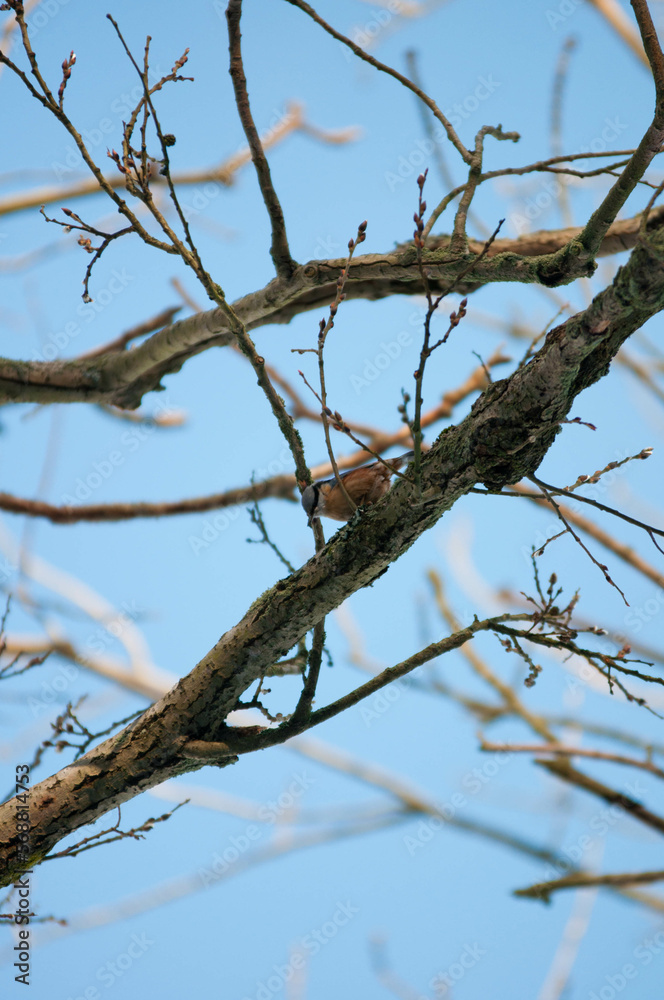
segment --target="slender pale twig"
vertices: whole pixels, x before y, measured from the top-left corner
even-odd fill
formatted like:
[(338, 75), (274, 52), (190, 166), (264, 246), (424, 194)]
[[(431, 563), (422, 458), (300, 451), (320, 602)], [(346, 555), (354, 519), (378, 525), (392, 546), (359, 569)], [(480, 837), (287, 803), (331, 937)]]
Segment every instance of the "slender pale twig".
[(601, 14), (637, 57), (643, 65), (648, 66), (648, 60), (642, 42), (629, 19), (619, 4), (617, 0), (587, 0)]
[[(563, 93), (567, 80), (571, 54), (576, 46), (576, 40), (571, 36), (566, 38), (561, 49), (556, 67), (552, 91), (551, 114), (551, 150), (554, 155), (561, 155), (563, 150), (562, 135), (562, 115)], [(569, 226), (573, 223), (568, 186), (565, 178), (561, 178), (558, 200), (562, 218), (564, 224)]]
[(642, 769), (664, 780), (664, 770), (658, 767), (650, 760), (639, 760), (631, 757), (580, 747), (561, 746), (560, 744), (499, 744), (481, 740), (480, 749), (487, 752), (524, 752), (540, 754), (549, 753), (556, 755), (572, 757), (579, 756), (586, 758), (606, 761)]

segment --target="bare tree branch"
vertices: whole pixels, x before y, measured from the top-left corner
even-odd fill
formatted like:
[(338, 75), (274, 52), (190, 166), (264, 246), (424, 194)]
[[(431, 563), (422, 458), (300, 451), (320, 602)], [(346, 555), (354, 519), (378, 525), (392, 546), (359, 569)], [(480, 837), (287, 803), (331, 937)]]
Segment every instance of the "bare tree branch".
[(288, 2), (302, 10), (335, 39), (345, 45), (359, 58), (395, 79), (405, 87), (414, 93), (433, 113), (443, 126), (450, 141), (467, 164), (471, 164), (471, 153), (462, 143), (451, 124), (432, 99), (411, 81), (394, 69), (382, 63), (370, 55), (348, 38), (337, 31), (321, 18), (313, 8), (303, 0), (286, 0)]
[[(65, 203), (99, 193), (99, 185), (95, 177), (78, 179), (67, 185), (51, 185), (0, 197), (0, 217), (14, 213), (55, 203)], [(304, 106), (298, 102), (292, 101), (287, 103), (283, 119), (259, 137), (263, 149), (271, 148), (293, 132), (300, 132), (326, 144), (343, 144), (354, 141), (358, 134), (357, 128), (351, 127), (334, 130), (317, 128), (308, 122), (304, 113)], [(252, 160), (250, 148), (244, 147), (215, 166), (181, 171), (173, 174), (173, 183), (178, 186), (193, 186), (208, 183), (216, 183), (229, 188), (234, 182), (235, 174)], [(124, 175), (116, 174), (105, 175), (108, 186), (115, 189), (125, 188)], [(151, 178), (153, 186), (166, 186), (165, 178), (157, 174)]]
[[(217, 308), (167, 326), (130, 352), (121, 352), (93, 361), (26, 362), (0, 358), (0, 402), (104, 402), (130, 408), (138, 406), (144, 393), (156, 389), (165, 375), (178, 371), (188, 359), (205, 350), (233, 342), (227, 312)], [(261, 290), (244, 296), (231, 307), (248, 331), (270, 323), (288, 323), (295, 315), (329, 305), (346, 259), (305, 263), (286, 284), (278, 278)], [(547, 257), (581, 233), (581, 229), (527, 235), (516, 240), (496, 240), (483, 260), (474, 265), (472, 283), (461, 282), (455, 287), (459, 294), (468, 294), (488, 281), (537, 281), (537, 275), (527, 260)], [(358, 298), (376, 299), (396, 294), (422, 294), (424, 290), (413, 246), (383, 255), (374, 254), (356, 257), (350, 265), (345, 291), (347, 299)], [(438, 294), (458, 275), (445, 254), (450, 237), (430, 238), (423, 258), (431, 291)], [(640, 216), (614, 224), (605, 241), (606, 253), (613, 254), (637, 245)], [(647, 227), (655, 241), (664, 217), (664, 208), (652, 211)], [(480, 256), (485, 243), (469, 241), (469, 252)], [(652, 312), (645, 310), (641, 323), (659, 307), (653, 301)]]
[(248, 142), (264, 202), (269, 215), (272, 227), (272, 237), (271, 254), (278, 276), (288, 279), (293, 273), (297, 266), (290, 253), (282, 208), (272, 182), (269, 166), (252, 116), (242, 58), (240, 23), (242, 8), (242, 0), (230, 0), (226, 12), (229, 33), (230, 51), (230, 73), (234, 88), (238, 113)]
[[(275, 739), (272, 733), (230, 730), (224, 721), (244, 691), (295, 645), (319, 621), (355, 591), (375, 580), (458, 500), (479, 482), (496, 491), (534, 472), (554, 440), (578, 393), (602, 377), (621, 344), (664, 300), (664, 265), (646, 246), (639, 246), (611, 286), (599, 294), (588, 309), (552, 331), (533, 361), (507, 379), (490, 385), (465, 419), (440, 437), (422, 461), (422, 502), (413, 503), (413, 485), (402, 480), (357, 523), (341, 529), (320, 553), (294, 574), (263, 594), (234, 628), (229, 631), (178, 686), (117, 737), (107, 740), (69, 768), (33, 788), (32, 861), (44, 856), (62, 836), (167, 777), (188, 771), (197, 764), (181, 755), (181, 748), (190, 740), (206, 740), (258, 748)], [(13, 811), (9, 805), (0, 812), (0, 839), (13, 857)], [(570, 781), (571, 770), (566, 762), (547, 762), (543, 765)], [(630, 281), (637, 272), (641, 294), (635, 303), (630, 297)], [(645, 822), (647, 810), (630, 801), (629, 809)], [(587, 775), (574, 781), (590, 788)], [(75, 797), (68, 792), (71, 782), (77, 787)], [(312, 718), (324, 718), (320, 710)]]
[(653, 883), (664, 879), (664, 870), (641, 872), (597, 875), (578, 873), (570, 875), (555, 881), (538, 883), (527, 888), (514, 891), (514, 896), (540, 899), (547, 902), (552, 892), (569, 888), (583, 888), (597, 886), (618, 887), (630, 887), (634, 885)]
[(488, 752), (510, 752), (549, 753), (566, 757), (580, 756), (588, 759), (601, 760), (633, 767), (644, 770), (664, 780), (664, 771), (650, 760), (643, 760), (607, 752), (582, 747), (568, 746), (562, 746), (558, 744), (500, 744), (483, 740), (479, 749)]

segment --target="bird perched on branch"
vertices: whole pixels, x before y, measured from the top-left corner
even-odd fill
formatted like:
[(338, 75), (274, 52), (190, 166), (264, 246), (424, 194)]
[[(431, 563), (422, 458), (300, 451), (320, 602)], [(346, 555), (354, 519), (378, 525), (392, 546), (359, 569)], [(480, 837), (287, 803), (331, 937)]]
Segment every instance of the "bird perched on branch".
[[(302, 494), (301, 503), (308, 516), (309, 526), (314, 519), (322, 516), (341, 521), (347, 521), (352, 517), (358, 507), (373, 505), (389, 491), (391, 476), (414, 457), (415, 452), (411, 451), (403, 455), (385, 462), (376, 462), (341, 474), (340, 479), (345, 489), (345, 494), (336, 478), (316, 482), (306, 487)], [(354, 506), (347, 501), (349, 496)]]

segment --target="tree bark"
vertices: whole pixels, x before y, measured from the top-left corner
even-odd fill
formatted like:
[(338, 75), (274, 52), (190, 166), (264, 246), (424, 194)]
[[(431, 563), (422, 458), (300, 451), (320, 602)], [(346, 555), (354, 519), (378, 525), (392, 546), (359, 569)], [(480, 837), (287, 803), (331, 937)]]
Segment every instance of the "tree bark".
[[(383, 501), (340, 530), (317, 556), (261, 596), (188, 675), (134, 723), (30, 790), (30, 865), (38, 863), (62, 838), (160, 781), (202, 767), (202, 760), (186, 756), (182, 749), (189, 740), (225, 743), (229, 755), (217, 763), (233, 763), (238, 753), (251, 752), (279, 739), (274, 730), (228, 728), (225, 721), (244, 691), (324, 617), (357, 590), (374, 582), (462, 496), (479, 483), (495, 491), (534, 472), (553, 442), (577, 395), (607, 373), (610, 362), (624, 341), (664, 306), (664, 230), (657, 228), (650, 235), (650, 244), (640, 243), (612, 283), (583, 311), (550, 332), (537, 356), (507, 379), (490, 384), (461, 424), (444, 430), (423, 460), (421, 497), (411, 482), (401, 479)], [(21, 869), (16, 854), (15, 801), (0, 806), (1, 885), (9, 884)], [(294, 734), (283, 728), (283, 739)]]
[[(229, 344), (233, 338), (223, 311), (216, 308), (166, 326), (130, 351), (115, 351), (96, 357), (47, 362), (0, 359), (0, 403), (37, 403), (102, 402), (130, 409), (138, 407), (145, 393), (162, 388), (161, 379), (178, 371), (188, 359), (208, 349)], [(233, 308), (248, 331), (269, 324), (287, 324), (295, 316), (314, 309), (327, 308), (336, 293), (336, 283), (346, 259), (312, 261), (297, 268), (291, 278), (276, 278), (264, 288), (234, 301)], [(512, 239), (496, 239), (483, 260), (454, 289), (460, 294), (468, 294), (491, 282), (537, 283), (547, 270), (549, 262), (582, 231), (579, 227), (551, 232), (539, 232)], [(403, 244), (386, 254), (359, 255), (351, 263), (345, 289), (347, 299), (377, 300), (397, 294), (416, 295), (424, 291), (413, 244)], [(449, 253), (449, 236), (430, 237), (424, 259), (431, 292), (436, 295), (447, 288), (458, 273), (468, 266), (469, 258)], [(611, 255), (637, 245), (641, 215), (612, 224), (602, 244), (598, 255)], [(664, 223), (664, 208), (653, 209), (648, 220), (648, 233), (658, 240), (658, 230)], [(575, 271), (572, 257), (569, 270), (555, 283), (563, 284), (589, 272), (586, 265)], [(470, 260), (482, 252), (482, 242), (469, 241)]]

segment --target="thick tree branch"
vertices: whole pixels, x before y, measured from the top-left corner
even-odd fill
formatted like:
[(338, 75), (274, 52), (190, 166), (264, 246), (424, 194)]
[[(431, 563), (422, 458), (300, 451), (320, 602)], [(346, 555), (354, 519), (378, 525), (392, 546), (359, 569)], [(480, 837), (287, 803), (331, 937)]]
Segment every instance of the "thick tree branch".
[(0, 508), (12, 513), (45, 518), (56, 524), (71, 524), (83, 521), (90, 522), (121, 521), (147, 517), (161, 517), (179, 514), (200, 513), (249, 503), (269, 497), (296, 500), (296, 480), (294, 475), (281, 475), (255, 484), (210, 495), (169, 502), (137, 502), (82, 505), (55, 505), (39, 500), (20, 498), (0, 491)]
[[(49, 362), (28, 362), (0, 358), (0, 402), (103, 402), (127, 408), (137, 408), (144, 394), (160, 387), (161, 378), (180, 370), (188, 359), (205, 350), (234, 342), (226, 313), (218, 307), (169, 325), (129, 352), (125, 351), (103, 357)], [(298, 268), (291, 280), (276, 278), (261, 290), (238, 299), (231, 306), (248, 331), (271, 323), (288, 323), (296, 315), (329, 305), (335, 294), (336, 282), (346, 263), (345, 259), (312, 261)], [(497, 238), (484, 259), (474, 266), (471, 281), (454, 286), (464, 296), (492, 281), (537, 282), (539, 266), (582, 231), (577, 228), (526, 235), (515, 240)], [(374, 300), (397, 294), (415, 295), (424, 293), (414, 245), (402, 245), (389, 253), (358, 256), (351, 263), (345, 287), (346, 297)], [(468, 264), (466, 257), (456, 258), (449, 254), (450, 236), (430, 238), (423, 256), (431, 292), (438, 295)], [(635, 247), (639, 237), (640, 215), (612, 225), (600, 249), (600, 255), (610, 255)], [(646, 229), (656, 241), (664, 219), (664, 207), (651, 212)], [(469, 253), (479, 256), (485, 244), (469, 240)]]
[(660, 833), (664, 833), (664, 818), (648, 809), (643, 804), (632, 797), (616, 791), (570, 765), (569, 760), (550, 760), (542, 758), (534, 760), (538, 765), (557, 777), (602, 799), (612, 805), (617, 805), (630, 815)]
[[(638, 246), (611, 286), (598, 295), (588, 309), (550, 332), (537, 355), (508, 379), (490, 384), (461, 423), (444, 431), (424, 458), (421, 467), (421, 501), (415, 502), (413, 484), (400, 479), (388, 496), (356, 521), (342, 528), (323, 549), (298, 570), (259, 597), (239, 623), (222, 636), (214, 648), (164, 698), (122, 732), (31, 790), (32, 857), (39, 860), (61, 837), (166, 778), (200, 766), (181, 755), (181, 748), (190, 740), (218, 741), (243, 752), (265, 745), (264, 729), (229, 730), (225, 720), (245, 691), (334, 608), (359, 589), (374, 582), (461, 498), (480, 482), (495, 491), (534, 472), (554, 440), (577, 395), (607, 373), (609, 364), (626, 338), (664, 305), (664, 248), (661, 236), (655, 247)], [(7, 878), (11, 877), (15, 843), (14, 810), (10, 802), (0, 809), (0, 842), (7, 845)], [(542, 765), (566, 778), (573, 769), (561, 762), (547, 762)]]

